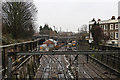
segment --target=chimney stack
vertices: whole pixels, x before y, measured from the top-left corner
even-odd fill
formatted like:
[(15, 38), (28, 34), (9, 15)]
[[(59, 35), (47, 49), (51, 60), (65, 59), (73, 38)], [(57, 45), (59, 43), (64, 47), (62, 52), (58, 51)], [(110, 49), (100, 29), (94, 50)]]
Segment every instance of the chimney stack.
[(95, 18), (93, 18), (92, 22), (96, 21), (95, 20)]
[(118, 16), (118, 19), (120, 19), (120, 16)]
[(115, 20), (115, 16), (112, 16), (111, 20)]
[(101, 21), (101, 19), (98, 19), (98, 21)]

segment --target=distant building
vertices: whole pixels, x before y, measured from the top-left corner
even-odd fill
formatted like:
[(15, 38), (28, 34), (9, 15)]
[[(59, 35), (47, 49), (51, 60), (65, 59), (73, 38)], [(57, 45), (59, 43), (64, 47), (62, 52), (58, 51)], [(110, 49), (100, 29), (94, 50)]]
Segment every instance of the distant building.
[[(102, 20), (98, 19), (96, 22), (97, 23), (99, 23), (100, 27), (104, 30), (104, 34), (109, 35), (110, 35), (110, 39), (108, 40), (107, 44), (112, 45), (113, 44), (118, 46), (118, 41), (119, 35), (118, 37), (119, 33), (119, 28), (118, 23), (118, 19), (120, 19), (120, 18), (119, 16), (116, 20), (115, 16), (112, 16), (112, 18), (108, 20)], [(95, 19), (93, 19), (93, 20), (89, 22), (89, 39), (92, 40), (92, 36), (90, 32), (90, 31), (92, 27), (95, 22)]]
[(56, 41), (52, 39), (48, 39), (50, 40), (46, 40), (41, 46), (40, 44), (40, 50), (44, 50), (48, 51), (52, 48), (53, 48), (57, 45), (57, 41)]
[(51, 45), (55, 45), (55, 43), (53, 41), (49, 40), (46, 41), (42, 44), (47, 44), (47, 46)]
[(40, 35), (39, 32), (36, 32), (36, 34), (35, 32), (33, 36), (39, 36)]
[(61, 36), (65, 36), (63, 37), (68, 36), (73, 36), (75, 34), (72, 32), (59, 32), (60, 37)]

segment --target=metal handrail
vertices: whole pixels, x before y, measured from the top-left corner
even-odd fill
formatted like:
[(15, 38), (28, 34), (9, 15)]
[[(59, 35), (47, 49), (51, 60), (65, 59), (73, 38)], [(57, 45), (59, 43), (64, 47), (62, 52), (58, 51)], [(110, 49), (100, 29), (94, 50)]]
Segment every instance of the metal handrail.
[(35, 40), (33, 41), (29, 41), (20, 43), (16, 43), (7, 45), (0, 46), (0, 48), (5, 48), (14, 46), (19, 45), (25, 44), (38, 41), (39, 40)]
[[(32, 45), (34, 45), (34, 43), (38, 42), (40, 39), (37, 39), (32, 41), (22, 42), (22, 43), (15, 43), (15, 44), (3, 45), (3, 46), (0, 46), (0, 49), (2, 49), (2, 52), (3, 50), (11, 48), (12, 49), (14, 47), (15, 48), (15, 46), (20, 48), (19, 46), (21, 46), (21, 45), (31, 44), (32, 43)], [(4, 72), (5, 70), (9, 69), (7, 68), (7, 65), (4, 68), (0, 70), (0, 73)], [(32, 50), (34, 50), (37, 46), (32, 46)], [(16, 63), (16, 61), (12, 62), (12, 65), (14, 65)], [(5, 56), (5, 60), (7, 58), (7, 56)], [(28, 45), (29, 48), (31, 45)], [(6, 51), (4, 53), (6, 54)], [(31, 50), (30, 48), (29, 49)], [(21, 58), (20, 58), (21, 61)], [(3, 78), (5, 78), (3, 77)], [(22, 47), (21, 47), (22, 48)], [(33, 48), (34, 48), (34, 49)], [(22, 62), (23, 62), (23, 61)], [(17, 65), (18, 66), (18, 65)], [(5, 74), (6, 74), (6, 73)]]

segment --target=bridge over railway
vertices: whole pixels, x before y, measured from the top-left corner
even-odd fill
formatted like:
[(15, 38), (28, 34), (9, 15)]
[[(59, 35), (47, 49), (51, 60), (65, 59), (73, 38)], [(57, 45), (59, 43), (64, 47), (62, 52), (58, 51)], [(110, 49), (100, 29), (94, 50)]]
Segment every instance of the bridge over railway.
[(33, 39), (39, 39), (39, 38), (47, 40), (48, 39), (53, 39), (58, 41), (59, 42), (64, 42), (68, 40), (75, 40), (76, 38), (76, 36), (66, 36), (62, 37), (64, 36), (58, 36), (60, 35), (56, 36), (44, 35), (36, 35), (38, 36), (33, 36)]
[(2, 50), (2, 67), (1, 71), (0, 71), (2, 75), (2, 79), (8, 78), (9, 79), (16, 79), (20, 80), (24, 78), (25, 79), (29, 78), (30, 79), (32, 80), (33, 78), (48, 79), (48, 78), (53, 79), (61, 79), (66, 80), (73, 79), (77, 79), (81, 78), (81, 79), (85, 78), (89, 78), (92, 80), (96, 79), (97, 78), (103, 79), (106, 78), (112, 79), (116, 79), (120, 78), (120, 67), (119, 63), (120, 55), (120, 49), (118, 48), (102, 47), (96, 47), (91, 45), (91, 50), (67, 50), (63, 45), (59, 50), (45, 51), (38, 51), (38, 42), (42, 39), (38, 39), (36, 40), (23, 43), (14, 44), (0, 47)]

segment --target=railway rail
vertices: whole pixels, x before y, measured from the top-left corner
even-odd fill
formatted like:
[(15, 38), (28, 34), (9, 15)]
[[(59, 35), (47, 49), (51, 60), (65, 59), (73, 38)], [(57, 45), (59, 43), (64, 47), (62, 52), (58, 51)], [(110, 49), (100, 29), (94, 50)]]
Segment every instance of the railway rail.
[(40, 61), (44, 63), (40, 63), (44, 65), (44, 69), (43, 67), (39, 67), (44, 70), (42, 71), (41, 69), (39, 72), (41, 71), (43, 73), (37, 74), (35, 78), (40, 78), (39, 76), (40, 74), (42, 79), (48, 78), (46, 79), (50, 78), (54, 78), (66, 80), (70, 79), (70, 75), (68, 75), (65, 71), (66, 65), (63, 63), (62, 62), (63, 59), (60, 59), (59, 60), (60, 56), (62, 57), (60, 58), (63, 58), (63, 56), (60, 55), (59, 56), (47, 55), (44, 56), (40, 59), (44, 61)]
[[(102, 54), (96, 55), (89, 55), (89, 58), (93, 60), (95, 62), (106, 68), (115, 73), (120, 77), (120, 63), (119, 65), (120, 61), (120, 53), (119, 54), (103, 55)], [(104, 50), (108, 51), (112, 50), (115, 51), (119, 51), (120, 52), (119, 49), (120, 51), (120, 48), (118, 47), (105, 46), (99, 45), (100, 46), (92, 45), (91, 43), (90, 47), (91, 45), (91, 50), (102, 50), (100, 51)]]
[[(117, 78), (117, 76), (115, 75), (110, 75), (109, 72), (111, 71), (107, 70), (106, 70), (99, 65), (97, 64), (93, 64), (93, 62), (89, 60), (89, 63), (87, 63), (83, 60), (85, 60), (85, 56), (79, 56), (83, 58), (79, 58), (79, 61), (83, 61), (81, 62), (85, 63), (84, 66), (85, 70), (88, 71), (91, 69), (91, 71), (94, 71), (92, 72), (87, 72), (91, 75), (91, 79), (92, 77), (93, 79), (99, 77), (97, 78), (104, 79), (105, 78), (110, 79)], [(109, 74), (105, 74), (105, 72), (107, 73)], [(95, 75), (96, 75), (96, 76), (95, 77)]]

